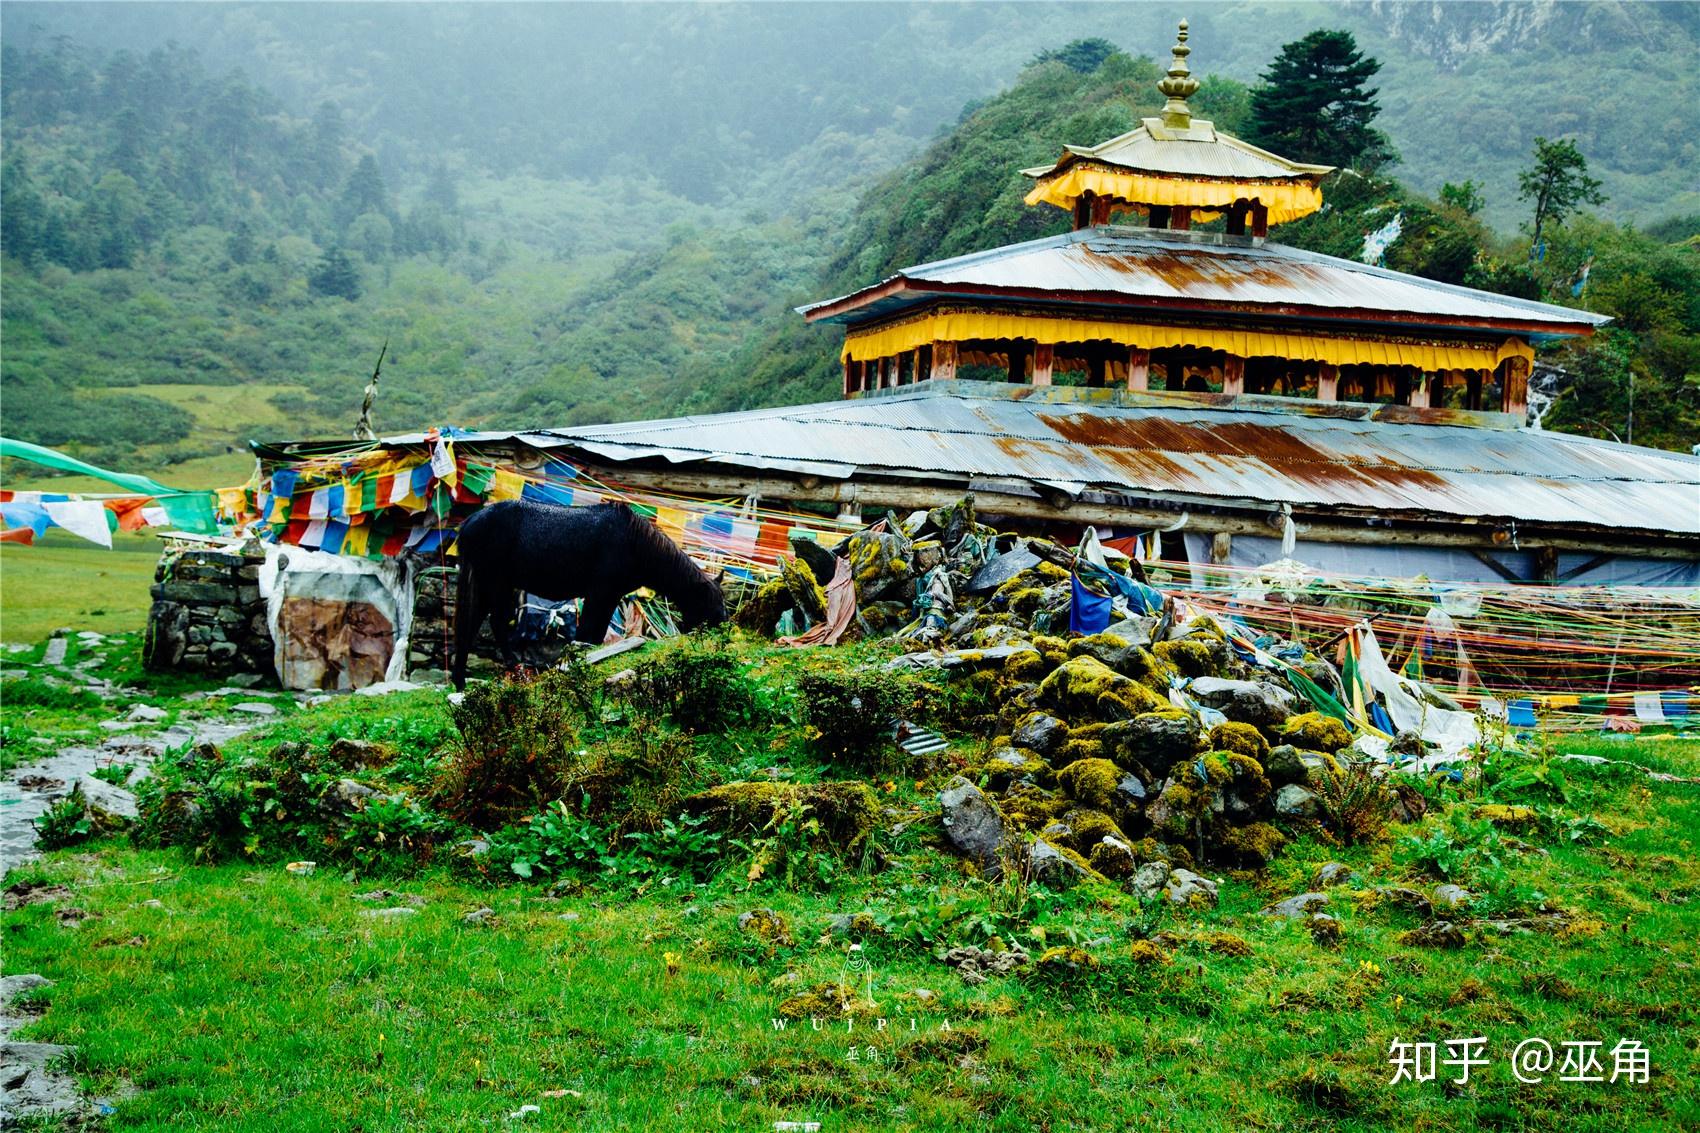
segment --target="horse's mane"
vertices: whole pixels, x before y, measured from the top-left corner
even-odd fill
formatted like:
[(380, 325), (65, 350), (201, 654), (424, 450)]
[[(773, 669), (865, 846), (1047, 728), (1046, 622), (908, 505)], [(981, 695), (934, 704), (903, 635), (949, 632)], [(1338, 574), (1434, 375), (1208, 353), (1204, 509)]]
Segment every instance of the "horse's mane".
[(682, 590), (697, 590), (713, 585), (701, 569), (676, 542), (666, 535), (657, 523), (639, 515), (629, 505), (622, 503), (609, 503), (602, 505), (614, 510), (625, 524), (631, 537), (647, 550), (653, 553), (652, 564), (666, 577), (656, 580), (663, 586), (675, 586)]

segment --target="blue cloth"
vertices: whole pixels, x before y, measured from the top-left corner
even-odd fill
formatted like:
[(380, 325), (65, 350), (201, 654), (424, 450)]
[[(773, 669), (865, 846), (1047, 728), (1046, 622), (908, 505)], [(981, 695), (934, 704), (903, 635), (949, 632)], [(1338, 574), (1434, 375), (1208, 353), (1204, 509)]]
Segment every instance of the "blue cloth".
[(568, 507), (572, 506), (574, 501), (574, 488), (536, 482), (527, 482), (522, 489), (522, 499)]
[(1372, 724), (1380, 730), (1391, 735), (1396, 733), (1396, 728), (1384, 707), (1377, 702), (1372, 702), (1368, 707), (1368, 712)]
[(411, 493), (422, 499), (426, 499), (433, 477), (429, 462), (414, 467), (410, 475), (410, 485)]
[(1533, 727), (1537, 723), (1532, 701), (1526, 699), (1509, 702), (1508, 707), (1508, 722), (1511, 726), (1520, 727)]
[(0, 505), (0, 514), (9, 528), (32, 528), (35, 538), (40, 538), (53, 523), (43, 507), (33, 502), (26, 503), (15, 500)]
[(1112, 599), (1092, 592), (1085, 587), (1077, 575), (1071, 578), (1072, 598), (1070, 608), (1070, 631), (1079, 634), (1094, 634), (1103, 632), (1110, 624)]

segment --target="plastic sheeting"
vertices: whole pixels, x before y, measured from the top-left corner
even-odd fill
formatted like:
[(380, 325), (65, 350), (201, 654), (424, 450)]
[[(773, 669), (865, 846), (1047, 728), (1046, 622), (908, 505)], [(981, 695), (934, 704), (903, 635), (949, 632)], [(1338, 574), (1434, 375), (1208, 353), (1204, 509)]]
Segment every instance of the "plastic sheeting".
[[(1468, 550), (1399, 545), (1336, 544), (1296, 540), (1290, 554), (1284, 554), (1281, 538), (1237, 535), (1233, 537), (1228, 565), (1239, 567), (1260, 566), (1290, 557), (1322, 573), (1370, 578), (1413, 578), (1420, 575), (1438, 581), (1504, 584), (1507, 580)], [(1561, 553), (1558, 557), (1558, 574), (1561, 585), (1700, 586), (1700, 560), (1656, 559), (1613, 556), (1596, 563), (1597, 556), (1581, 553)], [(1202, 589), (1210, 555), (1210, 536), (1186, 531), (1184, 538), (1194, 586)], [(1533, 552), (1506, 550), (1486, 553), (1519, 580), (1531, 581), (1535, 569)]]
[(414, 603), (414, 580), (411, 562), (403, 559), (367, 560), (285, 546), (270, 546), (258, 580), (274, 645), (274, 663), (283, 688), (348, 690), (404, 679)]

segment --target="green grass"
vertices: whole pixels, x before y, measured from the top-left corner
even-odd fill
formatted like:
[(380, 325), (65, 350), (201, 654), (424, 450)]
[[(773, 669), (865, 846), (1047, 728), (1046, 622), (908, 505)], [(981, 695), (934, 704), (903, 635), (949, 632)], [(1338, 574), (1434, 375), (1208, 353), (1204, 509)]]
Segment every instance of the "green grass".
[(163, 544), (153, 535), (116, 533), (110, 551), (63, 531), (51, 531), (34, 545), (0, 544), (0, 639), (10, 643), (35, 642), (64, 626), (106, 633), (143, 630), (151, 600), (148, 592)]
[[(712, 880), (578, 878), (553, 901), (542, 885), (507, 884), (445, 864), (384, 863), (401, 872), (350, 872), (336, 844), (287, 852), (322, 861), (312, 877), (284, 871), (282, 843), (252, 859), (199, 864), (183, 850), (139, 850), (116, 838), (53, 853), (12, 880), (67, 884), (70, 898), (5, 914), (5, 971), (38, 971), (58, 982), (25, 1038), (77, 1045), (76, 1070), (94, 1093), (121, 1095), (109, 1129), (486, 1129), (525, 1103), (543, 1107), (528, 1123), (551, 1129), (763, 1129), (776, 1120), (825, 1120), (827, 1129), (1421, 1129), (1652, 1130), (1696, 1127), (1700, 964), (1694, 904), (1700, 897), (1700, 786), (1649, 782), (1633, 772), (1563, 765), (1562, 814), (1597, 818), (1609, 832), (1595, 845), (1529, 830), (1506, 836), (1503, 886), (1538, 890), (1564, 920), (1526, 934), (1473, 929), (1466, 948), (1442, 952), (1399, 942), (1420, 918), (1373, 897), (1370, 884), (1430, 885), (1398, 847), (1407, 827), (1370, 846), (1341, 849), (1304, 837), (1262, 874), (1227, 873), (1218, 910), (1142, 909), (1119, 890), (1086, 886), (1064, 895), (970, 878), (934, 847), (937, 779), (884, 794), (907, 829), (882, 835), (883, 868), (841, 871), (822, 893), (748, 882), (736, 854)], [(226, 747), (226, 760), (258, 759), (284, 739), (321, 749), (339, 735), (391, 740), (417, 775), (450, 734), (439, 692), (348, 699), (296, 714)], [(864, 910), (885, 927), (865, 939), (886, 1031), (771, 1024), (786, 997), (843, 976), (846, 941), (826, 934), (830, 915)], [(1531, 1038), (1644, 1042), (1651, 1051), (1651, 1083), (1518, 1085), (1506, 1062), (1517, 1042)], [(970, 988), (934, 956), (947, 944), (983, 942), (993, 932), (1027, 945), (1082, 944), (1098, 966), (1076, 975), (1005, 977)], [(1465, 1086), (1390, 1084), (1389, 1043), (1486, 1035), (1493, 1064)], [(1345, 936), (1338, 950), (1315, 944), (1301, 925), (1256, 915), (1266, 903), (1305, 890), (1317, 865), (1332, 858), (1361, 871), (1365, 885), (1332, 891)], [(736, 728), (697, 744), (712, 763), (786, 764), (814, 776), (800, 729), (784, 722), (769, 729)], [(1568, 738), (1556, 745), (1700, 774), (1700, 741), (1678, 738), (1619, 742)], [(366, 918), (354, 895), (382, 885), (426, 898), (418, 914), (391, 922)], [(738, 913), (771, 906), (790, 919), (795, 945), (772, 948), (738, 932)], [(777, 706), (809, 653), (755, 653), (765, 695)], [(1449, 816), (1468, 815), (1484, 796), (1478, 786), (1430, 789)], [(1156, 940), (1167, 961), (1141, 967), (1131, 949), (1140, 935)], [(496, 922), (467, 926), (463, 914), (488, 904)], [(1224, 954), (1222, 933), (1244, 942), (1250, 955)]]

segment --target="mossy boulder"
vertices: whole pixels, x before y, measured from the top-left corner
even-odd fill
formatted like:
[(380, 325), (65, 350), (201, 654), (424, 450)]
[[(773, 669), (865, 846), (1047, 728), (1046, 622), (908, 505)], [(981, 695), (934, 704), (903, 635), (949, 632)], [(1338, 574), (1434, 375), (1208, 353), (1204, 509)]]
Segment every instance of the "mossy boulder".
[(775, 578), (760, 585), (753, 594), (744, 601), (733, 617), (734, 624), (742, 628), (769, 636), (773, 634), (775, 625), (783, 613), (793, 605), (789, 588), (783, 578)]
[(1353, 737), (1347, 727), (1335, 718), (1314, 711), (1301, 714), (1288, 720), (1281, 729), (1281, 735), (1287, 743), (1299, 748), (1325, 753), (1331, 755), (1350, 745)]
[(819, 825), (813, 840), (817, 846), (848, 855), (861, 850), (878, 826), (881, 806), (872, 788), (862, 781), (801, 784), (774, 782), (732, 782), (684, 798), (685, 813), (706, 819), (708, 828), (738, 837), (769, 831), (791, 817), (807, 817)]
[(1094, 657), (1078, 656), (1067, 660), (1041, 682), (1038, 695), (1039, 702), (1067, 719), (1108, 721), (1128, 719), (1166, 706), (1167, 701), (1148, 688), (1115, 671)]
[(890, 532), (862, 531), (851, 536), (843, 549), (850, 564), (858, 602), (867, 602), (901, 598), (914, 575), (912, 543), (904, 536)]
[(1263, 760), (1269, 753), (1269, 745), (1257, 728), (1250, 725), (1230, 721), (1213, 727), (1209, 734), (1211, 748), (1235, 752), (1259, 761)]
[(1181, 709), (1165, 706), (1112, 725), (1105, 735), (1110, 756), (1125, 766), (1142, 768), (1154, 775), (1163, 776), (1176, 763), (1190, 761), (1206, 748), (1205, 738), (1196, 719)]
[(1028, 875), (1033, 880), (1056, 889), (1066, 889), (1085, 880), (1100, 881), (1105, 880), (1081, 855), (1070, 849), (1053, 845), (1041, 839), (1036, 839), (1029, 848), (1027, 857)]
[(795, 558), (782, 558), (779, 563), (781, 575), (794, 606), (808, 616), (812, 624), (826, 619), (827, 600), (824, 588), (806, 564)]
[(1091, 867), (1104, 876), (1113, 880), (1131, 876), (1139, 865), (1128, 842), (1114, 835), (1106, 835), (1092, 845), (1088, 860)]
[(1053, 668), (1038, 651), (1024, 651), (1013, 653), (1006, 661), (1003, 667), (1003, 672), (1007, 680), (1014, 682), (1038, 682)]
[(1166, 700), (1168, 691), (1181, 672), (1178, 668), (1155, 655), (1152, 651), (1142, 648), (1135, 648), (1129, 652), (1119, 667), (1119, 671), (1142, 684)]
[(1230, 826), (1222, 830), (1218, 842), (1221, 849), (1240, 863), (1252, 868), (1261, 868), (1273, 860), (1286, 843), (1285, 836), (1270, 824), (1261, 822), (1239, 827)]
[(789, 947), (795, 944), (788, 921), (783, 915), (770, 908), (759, 908), (742, 913), (737, 920), (740, 932), (752, 936), (766, 944), (777, 947)]
[[(1042, 712), (1028, 712), (1021, 718), (1011, 736), (1011, 743), (1027, 748), (1044, 756), (1050, 756), (1069, 736), (1069, 728), (1063, 721)], [(1037, 657), (1037, 654), (1019, 654), (1015, 656)]]
[(1217, 668), (1215, 653), (1210, 644), (1196, 639), (1159, 642), (1152, 647), (1152, 652), (1161, 660), (1174, 667), (1189, 678), (1211, 675)]
[(1084, 847), (1090, 847), (1106, 837), (1123, 837), (1123, 832), (1115, 819), (1102, 810), (1086, 805), (1076, 805), (1064, 812), (1061, 822), (1072, 832), (1074, 844)]
[(1068, 653), (1070, 657), (1091, 656), (1111, 668), (1121, 672), (1129, 656), (1137, 647), (1126, 639), (1114, 634), (1105, 632), (1072, 639), (1068, 645)]

